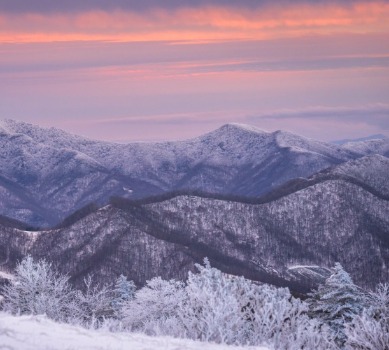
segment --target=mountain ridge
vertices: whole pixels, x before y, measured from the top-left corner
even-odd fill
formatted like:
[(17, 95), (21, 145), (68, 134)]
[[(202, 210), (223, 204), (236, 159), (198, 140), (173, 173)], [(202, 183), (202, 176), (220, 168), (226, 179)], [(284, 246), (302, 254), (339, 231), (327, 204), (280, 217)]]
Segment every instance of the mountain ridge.
[(94, 201), (100, 205), (108, 202), (111, 195), (137, 199), (179, 190), (191, 190), (248, 197), (259, 197), (293, 178), (308, 177), (325, 168), (360, 157), (361, 153), (280, 131), (271, 133), (249, 126), (237, 124), (227, 124), (211, 132), (186, 141), (119, 144), (93, 140), (70, 134), (55, 128), (48, 129), (11, 120), (3, 120), (0, 124), (0, 162), (2, 181), (0, 185), (0, 214), (37, 226), (51, 226), (58, 223), (71, 213)]
[[(312, 176), (313, 183), (261, 204), (254, 204), (187, 195), (178, 195), (155, 202), (119, 200), (99, 209), (93, 210), (66, 226), (39, 232), (28, 232), (2, 226), (0, 233), (0, 260), (6, 260), (6, 250), (10, 249), (12, 258), (7, 267), (12, 268), (18, 259), (29, 253), (38, 258), (44, 258), (58, 264), (60, 269), (70, 275), (75, 283), (80, 283), (87, 274), (92, 273), (102, 282), (113, 281), (121, 272), (141, 285), (148, 279), (159, 275), (168, 279), (172, 278), (185, 279), (187, 273), (194, 270), (194, 265), (208, 255), (213, 265), (228, 273), (243, 275), (254, 280), (289, 287), (298, 292), (306, 292), (320, 282), (320, 276), (338, 261), (342, 263), (358, 284), (372, 288), (376, 283), (387, 281), (389, 277), (388, 261), (389, 257), (389, 201), (385, 191), (389, 186), (387, 180), (384, 187), (381, 183), (389, 160), (380, 156), (369, 156), (361, 160), (353, 160)], [(338, 177), (351, 168), (360, 169), (360, 174), (354, 183), (347, 177)], [(385, 198), (380, 198), (365, 189), (372, 182), (376, 192)], [(382, 171), (371, 170), (372, 176), (364, 177), (365, 168), (375, 168)], [(307, 273), (307, 265), (311, 270), (315, 273)], [(331, 179), (329, 175), (339, 176)]]

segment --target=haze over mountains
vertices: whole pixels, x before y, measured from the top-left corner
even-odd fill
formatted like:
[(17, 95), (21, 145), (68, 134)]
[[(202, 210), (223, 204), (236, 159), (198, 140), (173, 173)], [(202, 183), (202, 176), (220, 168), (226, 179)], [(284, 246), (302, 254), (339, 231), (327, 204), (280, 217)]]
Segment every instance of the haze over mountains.
[(287, 132), (280, 131), (268, 133), (253, 127), (235, 124), (227, 124), (214, 131), (194, 139), (176, 142), (119, 144), (90, 140), (55, 129), (49, 129), (11, 120), (3, 120), (0, 124), (1, 147), (0, 152), (0, 214), (37, 226), (53, 226), (78, 209), (92, 202), (104, 204), (113, 196), (132, 198), (142, 198), (177, 190), (195, 190), (215, 194), (257, 197), (269, 192), (289, 180), (301, 177), (307, 177), (325, 168), (369, 154), (389, 154), (389, 139), (339, 146), (304, 138)]
[[(249, 126), (228, 124), (210, 133), (188, 141), (156, 143), (138, 143), (123, 145), (89, 140), (54, 129), (45, 129), (9, 120), (1, 122), (1, 214), (34, 225), (53, 225), (77, 209), (92, 202), (107, 204), (111, 196), (119, 197), (99, 209), (92, 206), (72, 217), (56, 228), (32, 232), (22, 230), (9, 220), (3, 220), (0, 230), (0, 258), (6, 268), (13, 268), (17, 260), (29, 253), (53, 261), (77, 283), (91, 272), (101, 281), (111, 281), (122, 273), (140, 285), (154, 276), (184, 279), (195, 263), (208, 255), (212, 264), (223, 271), (278, 285), (286, 285), (297, 291), (306, 291), (322, 279), (335, 262), (340, 261), (360, 285), (371, 287), (381, 281), (389, 281), (389, 139), (347, 144), (341, 147), (308, 139), (285, 132), (268, 133)], [(194, 196), (193, 190), (204, 192)]]

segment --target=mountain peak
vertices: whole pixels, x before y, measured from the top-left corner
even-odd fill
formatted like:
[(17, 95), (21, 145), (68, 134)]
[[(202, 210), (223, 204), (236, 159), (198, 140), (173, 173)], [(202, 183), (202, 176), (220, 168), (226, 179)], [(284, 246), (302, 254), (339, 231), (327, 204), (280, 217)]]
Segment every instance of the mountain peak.
[(214, 142), (219, 140), (233, 142), (233, 140), (241, 140), (247, 136), (252, 137), (260, 136), (265, 137), (271, 134), (256, 127), (244, 124), (236, 123), (227, 123), (218, 128), (196, 138), (197, 139), (210, 141), (211, 139)]
[(229, 129), (243, 131), (241, 130), (246, 131), (253, 132), (261, 134), (267, 134), (269, 133), (261, 129), (251, 125), (240, 123), (226, 123), (228, 124), (224, 124), (220, 129)]
[(218, 128), (213, 130), (209, 132), (204, 135), (201, 135), (200, 138), (207, 136), (216, 137), (221, 135), (242, 134), (254, 134), (263, 135), (267, 135), (271, 134), (254, 126), (238, 123), (226, 123)]
[(16, 132), (15, 129), (28, 128), (28, 129), (37, 128), (41, 128), (36, 125), (29, 123), (9, 118), (5, 118), (0, 120), (0, 126), (11, 131)]
[(2, 130), (6, 132), (10, 132), (10, 126), (12, 126), (12, 123), (15, 123), (15, 121), (11, 119), (3, 118), (5, 119), (0, 119), (0, 130)]

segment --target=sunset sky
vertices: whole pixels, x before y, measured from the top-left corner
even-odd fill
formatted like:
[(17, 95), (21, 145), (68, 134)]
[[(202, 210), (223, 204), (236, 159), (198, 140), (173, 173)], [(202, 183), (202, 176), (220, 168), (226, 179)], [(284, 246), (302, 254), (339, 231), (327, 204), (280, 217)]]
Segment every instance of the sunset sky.
[(283, 129), (321, 140), (330, 140), (359, 137), (379, 133), (389, 136), (389, 1), (342, 1), (190, 0), (83, 0), (0, 0), (0, 118), (10, 118), (47, 126), (53, 126), (93, 138), (118, 141), (182, 139), (196, 136), (230, 122), (251, 124), (268, 131)]

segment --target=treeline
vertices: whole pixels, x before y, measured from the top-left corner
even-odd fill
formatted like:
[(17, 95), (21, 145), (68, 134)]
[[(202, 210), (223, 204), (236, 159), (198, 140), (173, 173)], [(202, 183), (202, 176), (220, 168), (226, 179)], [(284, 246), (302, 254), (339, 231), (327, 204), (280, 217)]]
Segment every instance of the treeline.
[[(332, 166), (314, 175), (307, 179), (303, 178), (298, 178), (290, 180), (269, 192), (257, 197), (252, 197), (236, 195), (215, 193), (192, 189), (180, 189), (167, 192), (142, 198), (135, 198), (135, 199), (120, 197), (111, 197), (107, 203), (117, 208), (126, 210), (137, 206), (167, 201), (179, 196), (193, 196), (202, 198), (219, 200), (249, 204), (266, 204), (282, 198), (296, 192), (323, 182), (330, 181), (339, 180), (356, 185), (377, 197), (384, 200), (389, 200), (389, 197), (371, 186), (351, 176), (336, 174), (331, 173)], [(52, 228), (56, 229), (68, 227), (92, 213), (98, 210), (103, 206), (92, 202), (77, 210), (68, 216)], [(20, 221), (0, 215), (0, 225), (28, 231), (37, 231), (43, 228), (32, 226)]]
[(308, 178), (298, 178), (290, 180), (268, 192), (258, 197), (254, 197), (226, 194), (215, 193), (192, 189), (183, 189), (175, 190), (139, 199), (134, 199), (119, 197), (110, 197), (110, 204), (120, 208), (125, 209), (135, 205), (143, 205), (166, 201), (179, 196), (192, 196), (209, 199), (229, 201), (247, 204), (265, 204), (274, 201), (291, 194), (324, 182), (331, 181), (343, 181), (360, 187), (364, 190), (383, 200), (389, 200), (389, 196), (384, 194), (360, 180), (348, 175), (336, 174), (331, 173), (329, 168)]
[(258, 284), (244, 278), (227, 275), (212, 267), (206, 258), (203, 265), (197, 265), (198, 273), (190, 273), (186, 282), (153, 278), (137, 291), (134, 284), (121, 274), (113, 286), (94, 284), (91, 277), (85, 278), (83, 290), (76, 290), (68, 283), (68, 277), (60, 274), (45, 260), (35, 261), (29, 256), (16, 266), (15, 276), (2, 291), (4, 297), (2, 309), (13, 314), (44, 314), (55, 321), (69, 323), (91, 328), (102, 328), (114, 331), (130, 331), (143, 332), (150, 335), (165, 335), (226, 344), (247, 345), (267, 345), (275, 349), (314, 349), (318, 350), (333, 349), (387, 350), (389, 345), (389, 285), (381, 283), (374, 292), (366, 292), (356, 286), (340, 264), (336, 264), (330, 277), (304, 301), (292, 296), (287, 288), (277, 288), (264, 284)]

